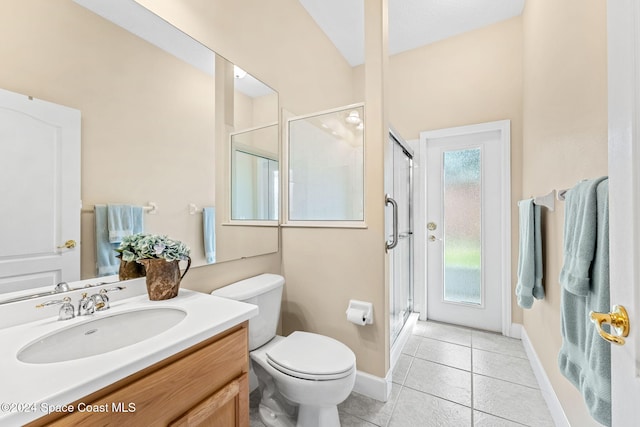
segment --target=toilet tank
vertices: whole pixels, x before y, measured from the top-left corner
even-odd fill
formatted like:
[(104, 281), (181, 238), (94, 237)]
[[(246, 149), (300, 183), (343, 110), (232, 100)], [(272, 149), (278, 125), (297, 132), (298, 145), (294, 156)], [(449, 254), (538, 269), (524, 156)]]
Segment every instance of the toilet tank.
[(275, 337), (280, 313), (281, 300), (284, 283), (284, 277), (274, 274), (261, 274), (223, 287), (211, 292), (212, 295), (253, 304), (258, 306), (259, 311), (258, 315), (249, 320), (249, 352), (260, 347)]

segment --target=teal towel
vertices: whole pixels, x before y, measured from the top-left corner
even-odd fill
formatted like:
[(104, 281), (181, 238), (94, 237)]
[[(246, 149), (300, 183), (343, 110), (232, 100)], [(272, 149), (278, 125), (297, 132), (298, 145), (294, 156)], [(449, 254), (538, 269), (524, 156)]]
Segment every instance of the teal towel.
[(94, 205), (95, 216), (96, 262), (97, 277), (117, 274), (119, 267), (119, 261), (116, 257), (117, 253), (115, 251), (119, 244), (111, 243), (109, 239), (108, 218), (107, 206), (103, 205)]
[(112, 243), (119, 243), (122, 241), (123, 237), (138, 233), (143, 231), (143, 208), (138, 206), (124, 205), (115, 205), (109, 204), (107, 207), (107, 218), (109, 234), (109, 241)]
[[(580, 215), (591, 223), (595, 217), (593, 236), (595, 241), (593, 248), (593, 259), (586, 269), (591, 272), (586, 286), (578, 288), (582, 291), (586, 290), (586, 295), (575, 294), (575, 280), (568, 286), (564, 282), (561, 291), (561, 322), (562, 344), (558, 358), (560, 371), (571, 383), (581, 391), (588, 410), (595, 420), (606, 426), (611, 426), (611, 344), (601, 338), (590, 321), (589, 311), (609, 312), (609, 226), (608, 203), (608, 180), (598, 179), (595, 195), (579, 192), (596, 206), (588, 206), (586, 200), (580, 200), (578, 205), (590, 212), (595, 211), (593, 218)], [(577, 226), (573, 232), (580, 232), (585, 227)], [(566, 200), (573, 203), (579, 202), (572, 197)], [(567, 206), (566, 209), (575, 209), (575, 206)], [(567, 224), (565, 224), (565, 236), (567, 236)], [(591, 188), (593, 182), (585, 184)], [(569, 229), (569, 238), (573, 237)]]
[(543, 271), (541, 228), (541, 211), (540, 206), (535, 205), (533, 199), (519, 201), (519, 223), (520, 237), (516, 293), (518, 305), (523, 308), (531, 308), (533, 304), (533, 299), (544, 299), (544, 289), (542, 285)]
[(144, 232), (144, 208), (141, 206), (131, 206), (132, 218), (133, 223), (132, 230), (132, 234), (136, 234)]
[(589, 290), (589, 271), (595, 252), (596, 233), (597, 185), (607, 177), (601, 177), (596, 179), (582, 181), (567, 192), (565, 202), (564, 237), (564, 263), (560, 275), (560, 284), (568, 291), (580, 296), (586, 296)]
[(211, 207), (203, 207), (203, 231), (205, 254), (206, 260), (208, 264), (215, 263), (216, 259), (215, 232), (215, 208)]
[[(118, 205), (97, 205), (94, 207), (95, 217), (96, 245), (96, 269), (98, 277), (104, 276), (113, 275), (118, 273), (120, 261), (116, 258), (117, 252), (114, 250), (118, 248), (123, 236), (144, 232), (144, 209), (140, 206)], [(119, 233), (116, 238), (116, 230)]]

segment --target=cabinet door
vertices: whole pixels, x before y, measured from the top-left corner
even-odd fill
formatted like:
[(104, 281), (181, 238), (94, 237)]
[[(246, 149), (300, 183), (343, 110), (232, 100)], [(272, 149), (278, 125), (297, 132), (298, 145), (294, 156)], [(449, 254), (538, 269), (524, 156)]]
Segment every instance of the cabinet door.
[(195, 406), (169, 425), (171, 427), (249, 427), (248, 409), (249, 389), (248, 374), (244, 373), (241, 377), (230, 382), (224, 387)]

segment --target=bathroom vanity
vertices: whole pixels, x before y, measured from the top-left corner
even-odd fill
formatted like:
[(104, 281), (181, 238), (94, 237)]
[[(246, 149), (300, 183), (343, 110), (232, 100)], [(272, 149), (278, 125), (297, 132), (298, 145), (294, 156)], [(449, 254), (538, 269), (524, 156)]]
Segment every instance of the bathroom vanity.
[[(0, 363), (4, 385), (0, 391), (0, 401), (4, 405), (0, 414), (0, 425), (22, 425), (37, 426), (174, 425), (249, 426), (248, 341), (248, 320), (257, 314), (257, 306), (181, 289), (178, 298), (162, 301), (149, 301), (145, 294), (112, 302), (112, 308), (106, 311), (65, 321), (58, 321), (56, 307), (50, 309), (53, 316), (0, 330), (0, 341), (10, 344), (0, 349)], [(160, 313), (180, 311), (186, 314), (166, 330), (135, 343), (99, 354), (77, 358), (80, 345), (72, 339), (50, 339), (54, 336), (70, 335), (77, 329), (82, 336), (103, 334), (118, 344), (119, 334), (107, 335), (108, 325), (87, 329), (87, 325), (92, 326), (117, 322), (124, 336), (136, 335), (136, 328), (153, 329), (137, 313)], [(51, 351), (41, 352), (44, 359), (56, 353), (57, 361), (40, 360), (38, 354), (27, 362), (21, 360), (26, 349), (42, 344), (51, 347)], [(64, 341), (73, 344), (62, 349), (54, 347)], [(35, 307), (36, 302), (29, 302), (24, 308)]]

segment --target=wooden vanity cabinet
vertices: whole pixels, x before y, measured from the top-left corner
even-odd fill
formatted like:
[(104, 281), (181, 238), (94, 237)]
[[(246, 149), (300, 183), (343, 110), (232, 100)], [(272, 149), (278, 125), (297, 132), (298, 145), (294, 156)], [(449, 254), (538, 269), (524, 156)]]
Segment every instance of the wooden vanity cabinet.
[(75, 402), (73, 413), (54, 413), (34, 421), (28, 426), (182, 426), (249, 427), (248, 348), (247, 321), (240, 325), (160, 362)]

